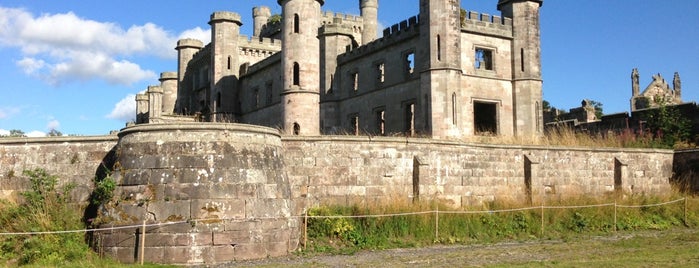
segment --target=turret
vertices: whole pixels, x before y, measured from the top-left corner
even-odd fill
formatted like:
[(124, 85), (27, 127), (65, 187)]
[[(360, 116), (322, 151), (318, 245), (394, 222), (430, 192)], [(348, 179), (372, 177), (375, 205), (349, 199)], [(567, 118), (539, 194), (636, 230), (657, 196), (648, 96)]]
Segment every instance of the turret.
[(281, 62), (283, 87), (282, 96), (282, 106), (283, 128), (285, 133), (297, 135), (320, 135), (320, 108), (319, 104), (320, 84), (320, 59), (320, 53), (318, 35), (318, 28), (320, 24), (321, 5), (325, 4), (323, 0), (277, 0), (282, 7), (283, 18), (282, 23), (282, 58)]
[(420, 96), (414, 108), (414, 118), (425, 118), (425, 120), (415, 120), (411, 123), (414, 127), (416, 132), (430, 133), (435, 138), (460, 135), (456, 129), (459, 125), (455, 113), (450, 112), (445, 104), (451, 102), (452, 98), (460, 99), (463, 92), (457, 89), (461, 88), (462, 69), (461, 64), (461, 42), (460, 9), (461, 5), (459, 0), (420, 0), (420, 39), (415, 61), (418, 65), (416, 70), (420, 75), (421, 84), (420, 89)]
[(148, 123), (148, 114), (149, 104), (148, 95), (145, 93), (139, 93), (141, 94), (137, 94), (135, 98), (136, 102), (136, 124), (141, 124)]
[(361, 15), (363, 19), (362, 40), (362, 44), (367, 44), (374, 40), (378, 37), (378, 0), (360, 0), (360, 5)]
[(208, 103), (208, 109), (212, 114), (211, 121), (224, 120), (218, 115), (226, 115), (230, 116), (226, 120), (234, 121), (233, 114), (238, 109), (236, 100), (237, 92), (237, 84), (240, 65), (238, 56), (239, 52), (239, 41), (240, 26), (242, 25), (240, 15), (233, 12), (216, 12), (211, 15), (209, 23), (211, 27), (211, 44), (212, 50), (211, 55), (210, 84), (210, 91), (207, 95)]
[(200, 51), (204, 44), (200, 41), (195, 39), (180, 39), (177, 43), (177, 47), (175, 48), (178, 52), (178, 74), (177, 72), (178, 82), (177, 99), (175, 107), (175, 113), (180, 114), (185, 114), (190, 112), (190, 96), (193, 90), (191, 81), (188, 80), (185, 75), (187, 70), (187, 66), (195, 54)]
[[(320, 49), (322, 53), (320, 56), (320, 89), (321, 99), (332, 92), (333, 86), (338, 86), (333, 78), (336, 74), (337, 66), (337, 59), (338, 55), (345, 53), (347, 46), (353, 45), (353, 29), (352, 27), (342, 23), (343, 19), (336, 17), (331, 24), (325, 24), (319, 29)], [(320, 115), (322, 124), (321, 128), (325, 131), (330, 131), (333, 126), (337, 126), (341, 124), (336, 113), (339, 110), (337, 102), (326, 102), (321, 105), (321, 110), (326, 111)]]
[(148, 111), (149, 109), (148, 122), (151, 123), (158, 122), (162, 115), (162, 101), (163, 91), (160, 86), (149, 86), (147, 91), (148, 97)]
[(253, 10), (253, 19), (254, 23), (253, 28), (253, 36), (260, 36), (260, 34), (263, 28), (266, 24), (271, 16), (271, 12), (269, 7), (263, 6), (259, 6), (261, 7), (254, 7)]
[(161, 88), (163, 89), (163, 99), (162, 108), (163, 114), (168, 115), (173, 114), (177, 97), (178, 88), (177, 87), (177, 80), (178, 76), (177, 72), (162, 72), (160, 76)]
[(542, 95), (541, 55), (540, 20), (540, 9), (544, 0), (500, 0), (497, 7), (502, 13), (502, 17), (513, 18), (513, 39), (512, 43), (513, 63), (513, 94), (516, 105), (516, 111), (514, 111), (514, 127), (516, 135), (541, 135), (543, 131), (543, 117), (541, 109)]

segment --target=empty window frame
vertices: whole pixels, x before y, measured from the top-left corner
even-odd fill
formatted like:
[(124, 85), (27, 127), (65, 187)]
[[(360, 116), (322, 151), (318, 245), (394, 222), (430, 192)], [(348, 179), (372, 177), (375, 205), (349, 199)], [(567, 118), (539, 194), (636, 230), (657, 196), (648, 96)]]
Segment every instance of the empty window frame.
[(384, 108), (380, 108), (375, 110), (375, 119), (376, 133), (383, 136), (386, 135), (385, 126), (385, 110)]
[(360, 127), (359, 124), (360, 124), (359, 119), (359, 115), (357, 114), (353, 114), (351, 115), (350, 116), (350, 129), (352, 134), (358, 136)]
[(474, 119), (475, 135), (498, 135), (498, 118), (497, 107), (498, 103), (492, 102), (482, 102), (474, 101), (473, 107), (474, 113)]
[(415, 54), (413, 51), (409, 51), (404, 54), (404, 57), (405, 71), (407, 75), (411, 75), (414, 73), (415, 67)]
[(350, 79), (352, 90), (353, 92), (357, 92), (359, 88), (359, 74), (357, 71), (353, 71), (355, 72), (350, 73)]
[(294, 27), (293, 32), (295, 33), (299, 33), (300, 31), (300, 19), (298, 14), (294, 14), (294, 18), (293, 27)]
[(379, 62), (381, 63), (376, 64), (377, 80), (378, 83), (383, 83), (385, 80), (385, 63), (383, 62)]
[(293, 85), (296, 86), (300, 86), (300, 67), (298, 63), (296, 62), (294, 62), (293, 67)]
[(407, 136), (414, 136), (415, 134), (415, 103), (413, 102), (409, 102), (404, 104), (404, 132), (405, 132)]
[(475, 51), (475, 60), (474, 67), (479, 70), (493, 70), (493, 50), (489, 49), (481, 48), (476, 48)]

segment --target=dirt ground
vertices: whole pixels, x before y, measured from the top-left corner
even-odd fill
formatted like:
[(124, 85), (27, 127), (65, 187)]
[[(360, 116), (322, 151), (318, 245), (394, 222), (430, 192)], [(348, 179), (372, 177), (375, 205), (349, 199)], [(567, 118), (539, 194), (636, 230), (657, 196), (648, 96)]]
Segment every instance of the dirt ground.
[[(529, 266), (567, 266), (586, 267), (596, 262), (587, 262), (587, 259), (599, 259), (608, 260), (607, 255), (614, 262), (613, 256), (622, 256), (634, 251), (636, 244), (658, 244), (652, 241), (665, 239), (670, 240), (683, 236), (697, 237), (699, 230), (689, 229), (663, 231), (650, 231), (634, 233), (626, 233), (600, 237), (579, 237), (567, 241), (557, 240), (514, 242), (480, 245), (433, 246), (420, 248), (380, 250), (376, 251), (363, 251), (350, 255), (314, 255), (310, 256), (292, 255), (286, 257), (235, 263), (216, 267), (477, 267), (518, 265)], [(696, 258), (681, 263), (699, 266), (699, 252)], [(622, 242), (626, 240), (634, 240), (633, 245), (629, 248), (624, 245), (608, 242)], [(632, 260), (644, 264), (640, 266), (654, 265), (650, 262), (646, 263), (642, 256), (640, 260), (636, 259)], [(689, 241), (687, 245), (696, 249), (699, 241)], [(661, 246), (659, 250), (676, 251), (668, 246)], [(627, 262), (626, 267), (637, 267), (631, 262)]]

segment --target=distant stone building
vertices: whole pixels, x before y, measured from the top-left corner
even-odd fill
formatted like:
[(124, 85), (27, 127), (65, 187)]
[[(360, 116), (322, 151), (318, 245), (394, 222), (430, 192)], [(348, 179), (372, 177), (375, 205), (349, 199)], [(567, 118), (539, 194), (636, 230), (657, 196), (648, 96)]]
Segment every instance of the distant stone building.
[(634, 68), (631, 75), (632, 83), (631, 112), (643, 109), (656, 108), (660, 105), (673, 105), (682, 104), (681, 93), (681, 82), (679, 73), (675, 72), (673, 81), (672, 89), (663, 77), (659, 74), (653, 76), (653, 81), (648, 85), (644, 91), (640, 92), (639, 89), (639, 75), (638, 70)]
[(282, 8), (281, 20), (271, 20), (270, 8), (264, 6), (253, 9), (254, 30), (252, 38), (240, 34), (241, 16), (233, 12), (214, 12), (210, 18), (212, 36), (211, 43), (204, 45), (200, 40), (184, 39), (177, 41), (178, 71), (174, 73), (163, 73), (161, 86), (150, 87), (146, 94), (137, 96), (138, 108), (138, 123), (186, 120), (245, 123), (280, 128), (287, 134), (300, 135), (343, 134), (397, 135), (423, 135), (437, 138), (479, 135), (538, 135), (543, 131), (541, 57), (539, 11), (543, 0), (498, 0), (497, 7), (502, 16), (468, 12), (462, 13), (460, 0), (419, 0), (420, 14), (383, 30), (382, 36), (377, 32), (379, 0), (359, 0), (361, 17), (320, 11), (325, 0), (278, 0)]

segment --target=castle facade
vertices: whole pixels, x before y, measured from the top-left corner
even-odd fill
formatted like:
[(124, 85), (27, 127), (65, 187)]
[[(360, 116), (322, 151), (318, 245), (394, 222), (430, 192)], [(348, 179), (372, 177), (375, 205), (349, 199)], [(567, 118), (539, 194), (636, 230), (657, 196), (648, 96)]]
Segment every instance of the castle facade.
[(383, 30), (382, 36), (377, 32), (379, 0), (359, 0), (361, 16), (353, 16), (320, 11), (325, 0), (279, 0), (282, 10), (281, 18), (272, 15), (268, 7), (253, 8), (254, 29), (252, 38), (240, 34), (241, 16), (233, 12), (214, 12), (210, 18), (212, 42), (205, 45), (200, 40), (184, 39), (177, 41), (178, 71), (161, 73), (161, 84), (137, 96), (137, 123), (153, 123), (173, 121), (189, 121), (234, 122), (280, 128), (285, 134), (309, 136), (326, 134), (417, 135), (441, 138), (481, 135), (537, 135), (543, 131), (541, 57), (539, 13), (543, 0), (498, 0), (497, 7), (502, 16), (495, 16), (462, 10), (459, 0), (419, 0), (419, 14)]

